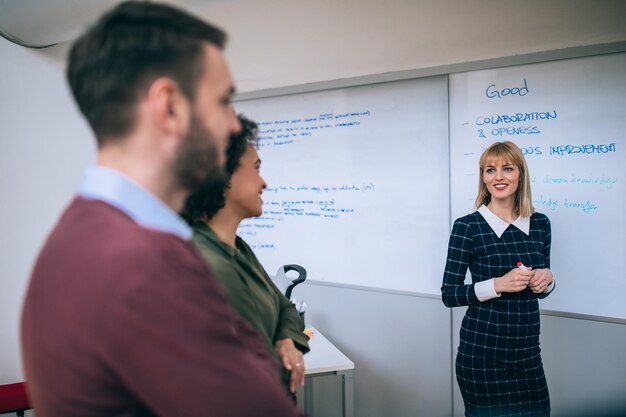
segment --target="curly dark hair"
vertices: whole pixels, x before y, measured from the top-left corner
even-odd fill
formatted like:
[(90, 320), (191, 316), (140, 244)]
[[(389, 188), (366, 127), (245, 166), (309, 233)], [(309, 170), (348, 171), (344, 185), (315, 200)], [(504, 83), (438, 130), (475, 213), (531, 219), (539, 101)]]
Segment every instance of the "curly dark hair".
[(225, 192), (230, 183), (230, 179), (239, 166), (241, 158), (245, 152), (248, 144), (256, 146), (258, 142), (258, 127), (256, 123), (239, 113), (238, 118), (241, 125), (241, 130), (238, 134), (231, 135), (226, 151), (226, 161), (225, 165), (226, 181), (220, 182), (200, 191), (190, 194), (181, 213), (186, 222), (191, 225), (197, 221), (202, 220), (209, 220), (221, 209), (225, 206)]

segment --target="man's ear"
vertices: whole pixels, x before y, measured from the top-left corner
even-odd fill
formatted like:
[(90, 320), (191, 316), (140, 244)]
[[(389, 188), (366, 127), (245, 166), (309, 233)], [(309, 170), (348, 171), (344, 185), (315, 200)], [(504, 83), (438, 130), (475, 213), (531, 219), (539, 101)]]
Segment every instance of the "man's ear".
[(170, 78), (162, 77), (153, 81), (148, 91), (147, 97), (152, 118), (157, 128), (167, 135), (172, 135), (176, 137), (181, 137), (185, 135), (189, 128), (191, 105), (189, 101), (183, 93), (176, 82)]

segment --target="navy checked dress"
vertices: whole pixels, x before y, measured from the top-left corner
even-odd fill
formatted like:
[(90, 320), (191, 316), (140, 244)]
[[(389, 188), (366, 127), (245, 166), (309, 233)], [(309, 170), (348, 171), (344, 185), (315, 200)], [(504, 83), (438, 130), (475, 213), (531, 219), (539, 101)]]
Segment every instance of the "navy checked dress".
[[(546, 297), (549, 293), (535, 294), (528, 288), (518, 293), (503, 293), (499, 297), (480, 302), (474, 290), (475, 283), (504, 275), (516, 266), (519, 261), (532, 269), (550, 268), (551, 229), (549, 220), (544, 214), (534, 213), (530, 218), (529, 236), (511, 224), (499, 238), (481, 214), (477, 211), (456, 220), (451, 234), (442, 288), (442, 299), (447, 307), (468, 306), (460, 331), (460, 341), (456, 361), (457, 380), (464, 400), (466, 416), (550, 416), (550, 401), (539, 348), (540, 319), (538, 299)], [(471, 273), (472, 284), (465, 286), (464, 281), (468, 267)]]

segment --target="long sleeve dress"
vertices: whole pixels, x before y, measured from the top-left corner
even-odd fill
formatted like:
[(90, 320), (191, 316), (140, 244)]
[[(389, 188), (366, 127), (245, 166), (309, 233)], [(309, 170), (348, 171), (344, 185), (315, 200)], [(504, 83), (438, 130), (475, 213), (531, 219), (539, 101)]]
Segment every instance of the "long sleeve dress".
[[(460, 341), (456, 361), (457, 380), (464, 400), (466, 416), (548, 416), (550, 412), (550, 401), (539, 348), (540, 318), (538, 300), (547, 296), (549, 292), (535, 294), (529, 288), (517, 293), (503, 293), (492, 298), (479, 301), (477, 283), (505, 275), (521, 261), (524, 265), (535, 269), (550, 268), (551, 229), (549, 219), (543, 214), (535, 213), (529, 218), (520, 219), (521, 229), (515, 224), (499, 224), (497, 217), (484, 206), (478, 211), (455, 220), (450, 238), (442, 289), (442, 300), (447, 307), (468, 306), (460, 331)], [(463, 284), (468, 267), (471, 273), (472, 284)]]

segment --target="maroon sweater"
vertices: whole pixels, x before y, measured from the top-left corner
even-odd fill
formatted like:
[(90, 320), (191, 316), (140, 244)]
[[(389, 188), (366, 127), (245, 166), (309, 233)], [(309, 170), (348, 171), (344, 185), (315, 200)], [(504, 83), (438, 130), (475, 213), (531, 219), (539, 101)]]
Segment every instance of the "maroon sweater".
[(22, 321), (22, 348), (29, 393), (38, 417), (75, 416), (264, 416), (297, 416), (295, 407), (285, 394), (281, 384), (277, 365), (256, 333), (234, 314), (215, 278), (190, 244), (174, 235), (142, 228), (119, 210), (103, 202), (87, 200), (79, 197), (68, 208), (42, 250), (34, 268), (24, 306)]

